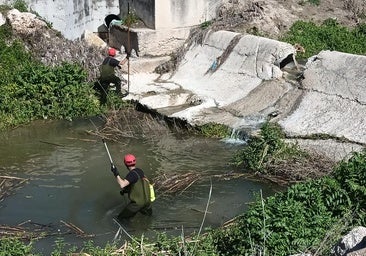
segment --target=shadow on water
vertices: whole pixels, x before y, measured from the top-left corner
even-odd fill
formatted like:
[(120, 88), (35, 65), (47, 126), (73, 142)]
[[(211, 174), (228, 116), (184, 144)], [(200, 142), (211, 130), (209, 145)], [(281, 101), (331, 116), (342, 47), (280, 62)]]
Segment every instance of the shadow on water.
[[(71, 121), (39, 121), (27, 126), (10, 131), (1, 134), (0, 158), (0, 175), (10, 175), (29, 179), (28, 183), (2, 202), (0, 208), (0, 222), (5, 225), (16, 225), (28, 220), (45, 225), (55, 226), (56, 235), (42, 239), (35, 244), (40, 253), (52, 251), (59, 227), (62, 221), (74, 224), (86, 233), (95, 235), (94, 244), (103, 245), (107, 242), (112, 242), (118, 228), (113, 218), (123, 208), (126, 199), (120, 196), (118, 186), (110, 170), (109, 160), (103, 144), (100, 139), (85, 132), (94, 129), (90, 120)], [(262, 190), (265, 196), (272, 194), (276, 188), (269, 184), (256, 182), (243, 179), (217, 180), (207, 178), (195, 183), (182, 193), (172, 196), (157, 194), (157, 199), (154, 203), (152, 217), (138, 215), (124, 224), (130, 235), (144, 235), (153, 237), (158, 232), (163, 231), (169, 234), (181, 234), (183, 228), (186, 235), (198, 231), (202, 221), (212, 182), (212, 194), (204, 227), (217, 227), (247, 209), (247, 203), (253, 201), (254, 194)], [(108, 147), (122, 177), (127, 171), (124, 166), (122, 156), (128, 152), (137, 155), (138, 166), (144, 170), (148, 177), (152, 178), (162, 172), (169, 174), (191, 171), (202, 171), (214, 174), (221, 174), (233, 171), (228, 164), (234, 152), (243, 145), (237, 144), (230, 144), (215, 140), (193, 136), (175, 134), (169, 132), (164, 135), (154, 136), (133, 139), (129, 138), (119, 143), (108, 142)], [(63, 236), (65, 242), (80, 246), (86, 239)]]

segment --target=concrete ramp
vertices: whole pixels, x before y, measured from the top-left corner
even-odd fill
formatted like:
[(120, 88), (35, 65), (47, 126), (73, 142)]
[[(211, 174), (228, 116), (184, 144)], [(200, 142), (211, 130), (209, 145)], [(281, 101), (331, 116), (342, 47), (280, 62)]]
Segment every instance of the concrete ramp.
[(305, 68), (303, 85), (305, 90), (305, 95), (299, 105), (293, 113), (279, 122), (286, 132), (291, 136), (297, 136), (308, 137), (319, 134), (324, 134), (341, 139), (344, 138), (350, 141), (359, 143), (366, 144), (366, 57), (337, 52), (323, 51), (309, 60)]
[[(366, 57), (336, 52), (325, 51), (309, 59), (306, 65), (299, 70), (295, 65), (285, 65), (291, 62), (295, 53), (294, 47), (286, 43), (249, 35), (244, 35), (226, 31), (208, 33), (202, 44), (194, 44), (185, 55), (175, 74), (169, 74), (159, 77), (154, 73), (132, 75), (132, 85), (129, 98), (138, 100), (142, 104), (167, 116), (182, 119), (193, 125), (200, 125), (212, 122), (223, 124), (235, 129), (251, 132), (266, 120), (277, 121), (288, 135), (305, 148), (311, 148), (316, 151), (330, 153), (329, 157), (339, 159), (354, 150), (362, 149), (366, 143)], [(304, 79), (299, 83), (298, 79), (302, 69)], [(324, 135), (332, 140), (319, 140)], [(346, 148), (344, 141), (349, 142)]]
[[(295, 54), (295, 49), (289, 44), (250, 35), (243, 35), (226, 31), (220, 31), (208, 34), (202, 45), (196, 45), (187, 53), (172, 80), (183, 88), (191, 91), (204, 99), (209, 98), (214, 99), (218, 107), (228, 105), (245, 97), (264, 80), (278, 79), (282, 77), (282, 72), (279, 67), (281, 62), (289, 56)], [(212, 68), (218, 56), (219, 58), (216, 68)]]

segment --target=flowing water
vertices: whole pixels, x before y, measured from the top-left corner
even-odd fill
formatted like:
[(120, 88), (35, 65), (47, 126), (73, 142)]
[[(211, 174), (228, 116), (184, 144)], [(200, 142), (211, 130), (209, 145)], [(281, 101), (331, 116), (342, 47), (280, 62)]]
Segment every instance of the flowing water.
[[(4, 200), (0, 206), (0, 224), (12, 226), (27, 221), (49, 227), (55, 227), (54, 233), (61, 232), (65, 226), (62, 221), (73, 224), (88, 234), (95, 234), (93, 239), (97, 245), (103, 245), (107, 242), (112, 242), (119, 228), (112, 218), (124, 207), (125, 199), (119, 195), (119, 188), (111, 172), (108, 156), (101, 140), (85, 132), (94, 129), (91, 120), (78, 120), (73, 122), (63, 121), (40, 121), (1, 134), (0, 155), (0, 175), (10, 175), (29, 179), (26, 184)], [(246, 180), (242, 178), (232, 179), (211, 179), (207, 178), (193, 184), (177, 195), (158, 195), (153, 207), (153, 216), (149, 217), (137, 215), (126, 223), (124, 227), (130, 235), (139, 235), (153, 236), (158, 230), (173, 234), (181, 234), (183, 229), (186, 235), (198, 231), (202, 223), (211, 188), (212, 192), (204, 227), (216, 227), (246, 210), (248, 202), (253, 201), (254, 194), (263, 191), (264, 196), (272, 194), (276, 188), (269, 184)], [(156, 177), (160, 173), (173, 174), (190, 171), (220, 174), (229, 173), (233, 169), (228, 164), (235, 151), (244, 146), (239, 143), (231, 143), (189, 135), (189, 136), (168, 132), (164, 134), (145, 136), (134, 139), (129, 138), (123, 139), (118, 143), (108, 142), (109, 151), (122, 177), (127, 171), (124, 166), (122, 158), (125, 153), (133, 153), (137, 156), (138, 167), (142, 168), (148, 177)], [(58, 236), (54, 235), (40, 240), (36, 243), (36, 248), (42, 253), (48, 253)], [(84, 242), (86, 238), (79, 238), (72, 234), (61, 237), (68, 243), (79, 245)], [(127, 235), (121, 233), (122, 238)]]

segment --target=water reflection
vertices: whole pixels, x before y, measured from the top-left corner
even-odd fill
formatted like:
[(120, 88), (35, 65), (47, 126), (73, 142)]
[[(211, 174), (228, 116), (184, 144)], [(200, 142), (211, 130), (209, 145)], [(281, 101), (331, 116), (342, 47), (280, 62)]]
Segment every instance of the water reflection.
[[(29, 183), (2, 202), (0, 209), (0, 220), (2, 224), (15, 225), (27, 220), (45, 224), (60, 225), (61, 220), (74, 224), (87, 233), (96, 235), (95, 242), (102, 245), (113, 240), (118, 228), (113, 219), (125, 204), (125, 199), (119, 195), (119, 189), (110, 170), (109, 160), (103, 144), (100, 140), (86, 133), (87, 130), (93, 130), (93, 124), (88, 120), (71, 121), (42, 121), (1, 134), (2, 143), (0, 147), (0, 175), (9, 175), (28, 178)], [(253, 201), (253, 194), (262, 190), (265, 195), (273, 193), (273, 188), (268, 185), (241, 179), (229, 180), (211, 180), (207, 178), (195, 183), (182, 193), (174, 196), (159, 196), (154, 204), (153, 217), (138, 215), (124, 225), (131, 235), (154, 235), (156, 231), (164, 231), (174, 234), (180, 234), (183, 227), (187, 234), (198, 230), (201, 224), (212, 181), (212, 195), (204, 226), (216, 227), (245, 210), (248, 202)], [(109, 149), (115, 163), (122, 175), (128, 173), (123, 164), (122, 156), (128, 152), (137, 155), (138, 166), (144, 170), (148, 177), (155, 177), (162, 172), (169, 174), (191, 171), (219, 174), (230, 172), (229, 162), (232, 155), (241, 145), (224, 143), (216, 140), (167, 132), (168, 133), (133, 139), (127, 138), (119, 143), (108, 142)], [(55, 237), (39, 241), (39, 247), (43, 248), (53, 242)], [(82, 241), (72, 237), (70, 241), (77, 243)]]

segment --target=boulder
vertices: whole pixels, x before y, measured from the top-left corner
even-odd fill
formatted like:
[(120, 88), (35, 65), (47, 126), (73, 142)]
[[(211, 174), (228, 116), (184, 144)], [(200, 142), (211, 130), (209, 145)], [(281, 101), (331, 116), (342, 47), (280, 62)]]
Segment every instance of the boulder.
[(308, 60), (304, 73), (304, 79), (302, 83), (304, 93), (303, 97), (292, 114), (279, 121), (280, 124), (289, 136), (310, 137), (316, 135), (327, 135), (331, 137), (342, 139), (361, 144), (366, 144), (366, 121), (365, 117), (366, 109), (366, 56), (353, 55), (339, 52), (324, 51)]
[(13, 9), (9, 11), (7, 15), (7, 19), (12, 28), (13, 31), (18, 34), (25, 35), (33, 35), (37, 33), (40, 29), (47, 28), (47, 23), (42, 20), (37, 18), (35, 14), (27, 12), (21, 12), (16, 9)]
[[(356, 227), (349, 232), (346, 236), (344, 236), (334, 248), (332, 253), (336, 256), (343, 256), (350, 255), (351, 252), (355, 252), (360, 250), (366, 248), (366, 227), (358, 226), (360, 227)], [(358, 254), (353, 254), (356, 255)]]
[(103, 49), (107, 48), (107, 43), (104, 41), (96, 34), (87, 30), (85, 30), (81, 37), (81, 39), (85, 41), (87, 45), (92, 46), (94, 46)]
[(2, 13), (0, 13), (0, 26), (4, 25), (6, 23), (6, 19), (4, 17)]

